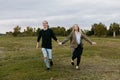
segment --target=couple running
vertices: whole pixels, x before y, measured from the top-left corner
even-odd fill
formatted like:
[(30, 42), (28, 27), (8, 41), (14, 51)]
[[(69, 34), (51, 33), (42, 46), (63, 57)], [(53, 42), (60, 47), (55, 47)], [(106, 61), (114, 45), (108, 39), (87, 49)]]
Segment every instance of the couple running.
[(77, 64), (75, 68), (78, 69), (79, 69), (79, 66), (80, 62), (83, 49), (82, 39), (84, 39), (92, 45), (96, 44), (97, 43), (93, 42), (88, 38), (87, 37), (86, 35), (82, 33), (78, 25), (77, 24), (73, 25), (72, 30), (72, 31), (68, 37), (64, 40), (61, 42), (57, 39), (53, 31), (50, 29), (49, 28), (48, 22), (46, 20), (42, 22), (43, 27), (42, 31), (41, 29), (38, 35), (36, 48), (38, 49), (39, 48), (39, 44), (41, 37), (42, 39), (42, 52), (44, 57), (44, 61), (46, 65), (47, 70), (49, 70), (52, 65), (53, 65), (52, 56), (52, 38), (60, 45), (64, 44), (68, 41), (70, 40), (71, 50), (72, 54), (71, 63), (72, 65), (76, 65), (74, 63), (74, 59), (78, 58), (77, 59)]

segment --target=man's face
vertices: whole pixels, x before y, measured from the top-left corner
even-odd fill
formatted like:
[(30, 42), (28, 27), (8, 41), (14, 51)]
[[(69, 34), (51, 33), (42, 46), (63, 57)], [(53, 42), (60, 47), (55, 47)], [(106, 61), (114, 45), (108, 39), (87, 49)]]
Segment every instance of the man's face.
[(42, 21), (43, 28), (47, 28), (48, 26), (48, 24), (45, 20), (43, 23)]

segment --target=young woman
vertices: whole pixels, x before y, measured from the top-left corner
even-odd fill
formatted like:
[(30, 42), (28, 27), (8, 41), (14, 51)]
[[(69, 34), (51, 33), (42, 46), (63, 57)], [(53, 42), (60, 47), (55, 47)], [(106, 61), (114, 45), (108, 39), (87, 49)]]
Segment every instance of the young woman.
[(53, 64), (52, 57), (52, 38), (57, 42), (59, 42), (56, 37), (52, 30), (50, 28), (49, 30), (48, 23), (46, 20), (42, 22), (43, 28), (44, 29), (40, 30), (37, 40), (37, 44), (36, 46), (37, 50), (39, 47), (39, 43), (41, 38), (42, 38), (42, 51), (44, 58), (45, 63), (48, 71)]
[(93, 42), (88, 38), (87, 37), (86, 35), (82, 33), (78, 25), (76, 23), (74, 26), (73, 24), (73, 29), (69, 36), (63, 41), (58, 44), (62, 45), (60, 44), (65, 44), (66, 42), (70, 40), (71, 49), (72, 51), (72, 55), (71, 64), (74, 65), (74, 59), (78, 58), (77, 59), (77, 62), (76, 69), (79, 69), (79, 65), (81, 60), (81, 57), (83, 49), (82, 39), (84, 39), (89, 43), (92, 45), (97, 43)]

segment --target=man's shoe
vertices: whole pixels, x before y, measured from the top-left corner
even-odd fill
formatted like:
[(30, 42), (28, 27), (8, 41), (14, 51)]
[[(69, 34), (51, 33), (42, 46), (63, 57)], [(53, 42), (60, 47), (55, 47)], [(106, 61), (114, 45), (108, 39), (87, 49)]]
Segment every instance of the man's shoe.
[(45, 69), (48, 70), (50, 70), (50, 68)]
[(50, 61), (50, 66), (53, 66), (53, 61)]

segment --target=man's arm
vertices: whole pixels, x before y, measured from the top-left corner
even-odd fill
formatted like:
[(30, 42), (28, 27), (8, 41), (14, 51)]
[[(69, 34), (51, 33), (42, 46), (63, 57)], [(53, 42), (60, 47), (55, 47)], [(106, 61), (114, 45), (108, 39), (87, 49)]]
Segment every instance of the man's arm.
[(54, 39), (58, 44), (59, 42), (59, 41), (53, 31), (54, 30), (51, 30), (53, 40)]
[(39, 48), (39, 44), (41, 37), (41, 30), (38, 35), (36, 48)]

